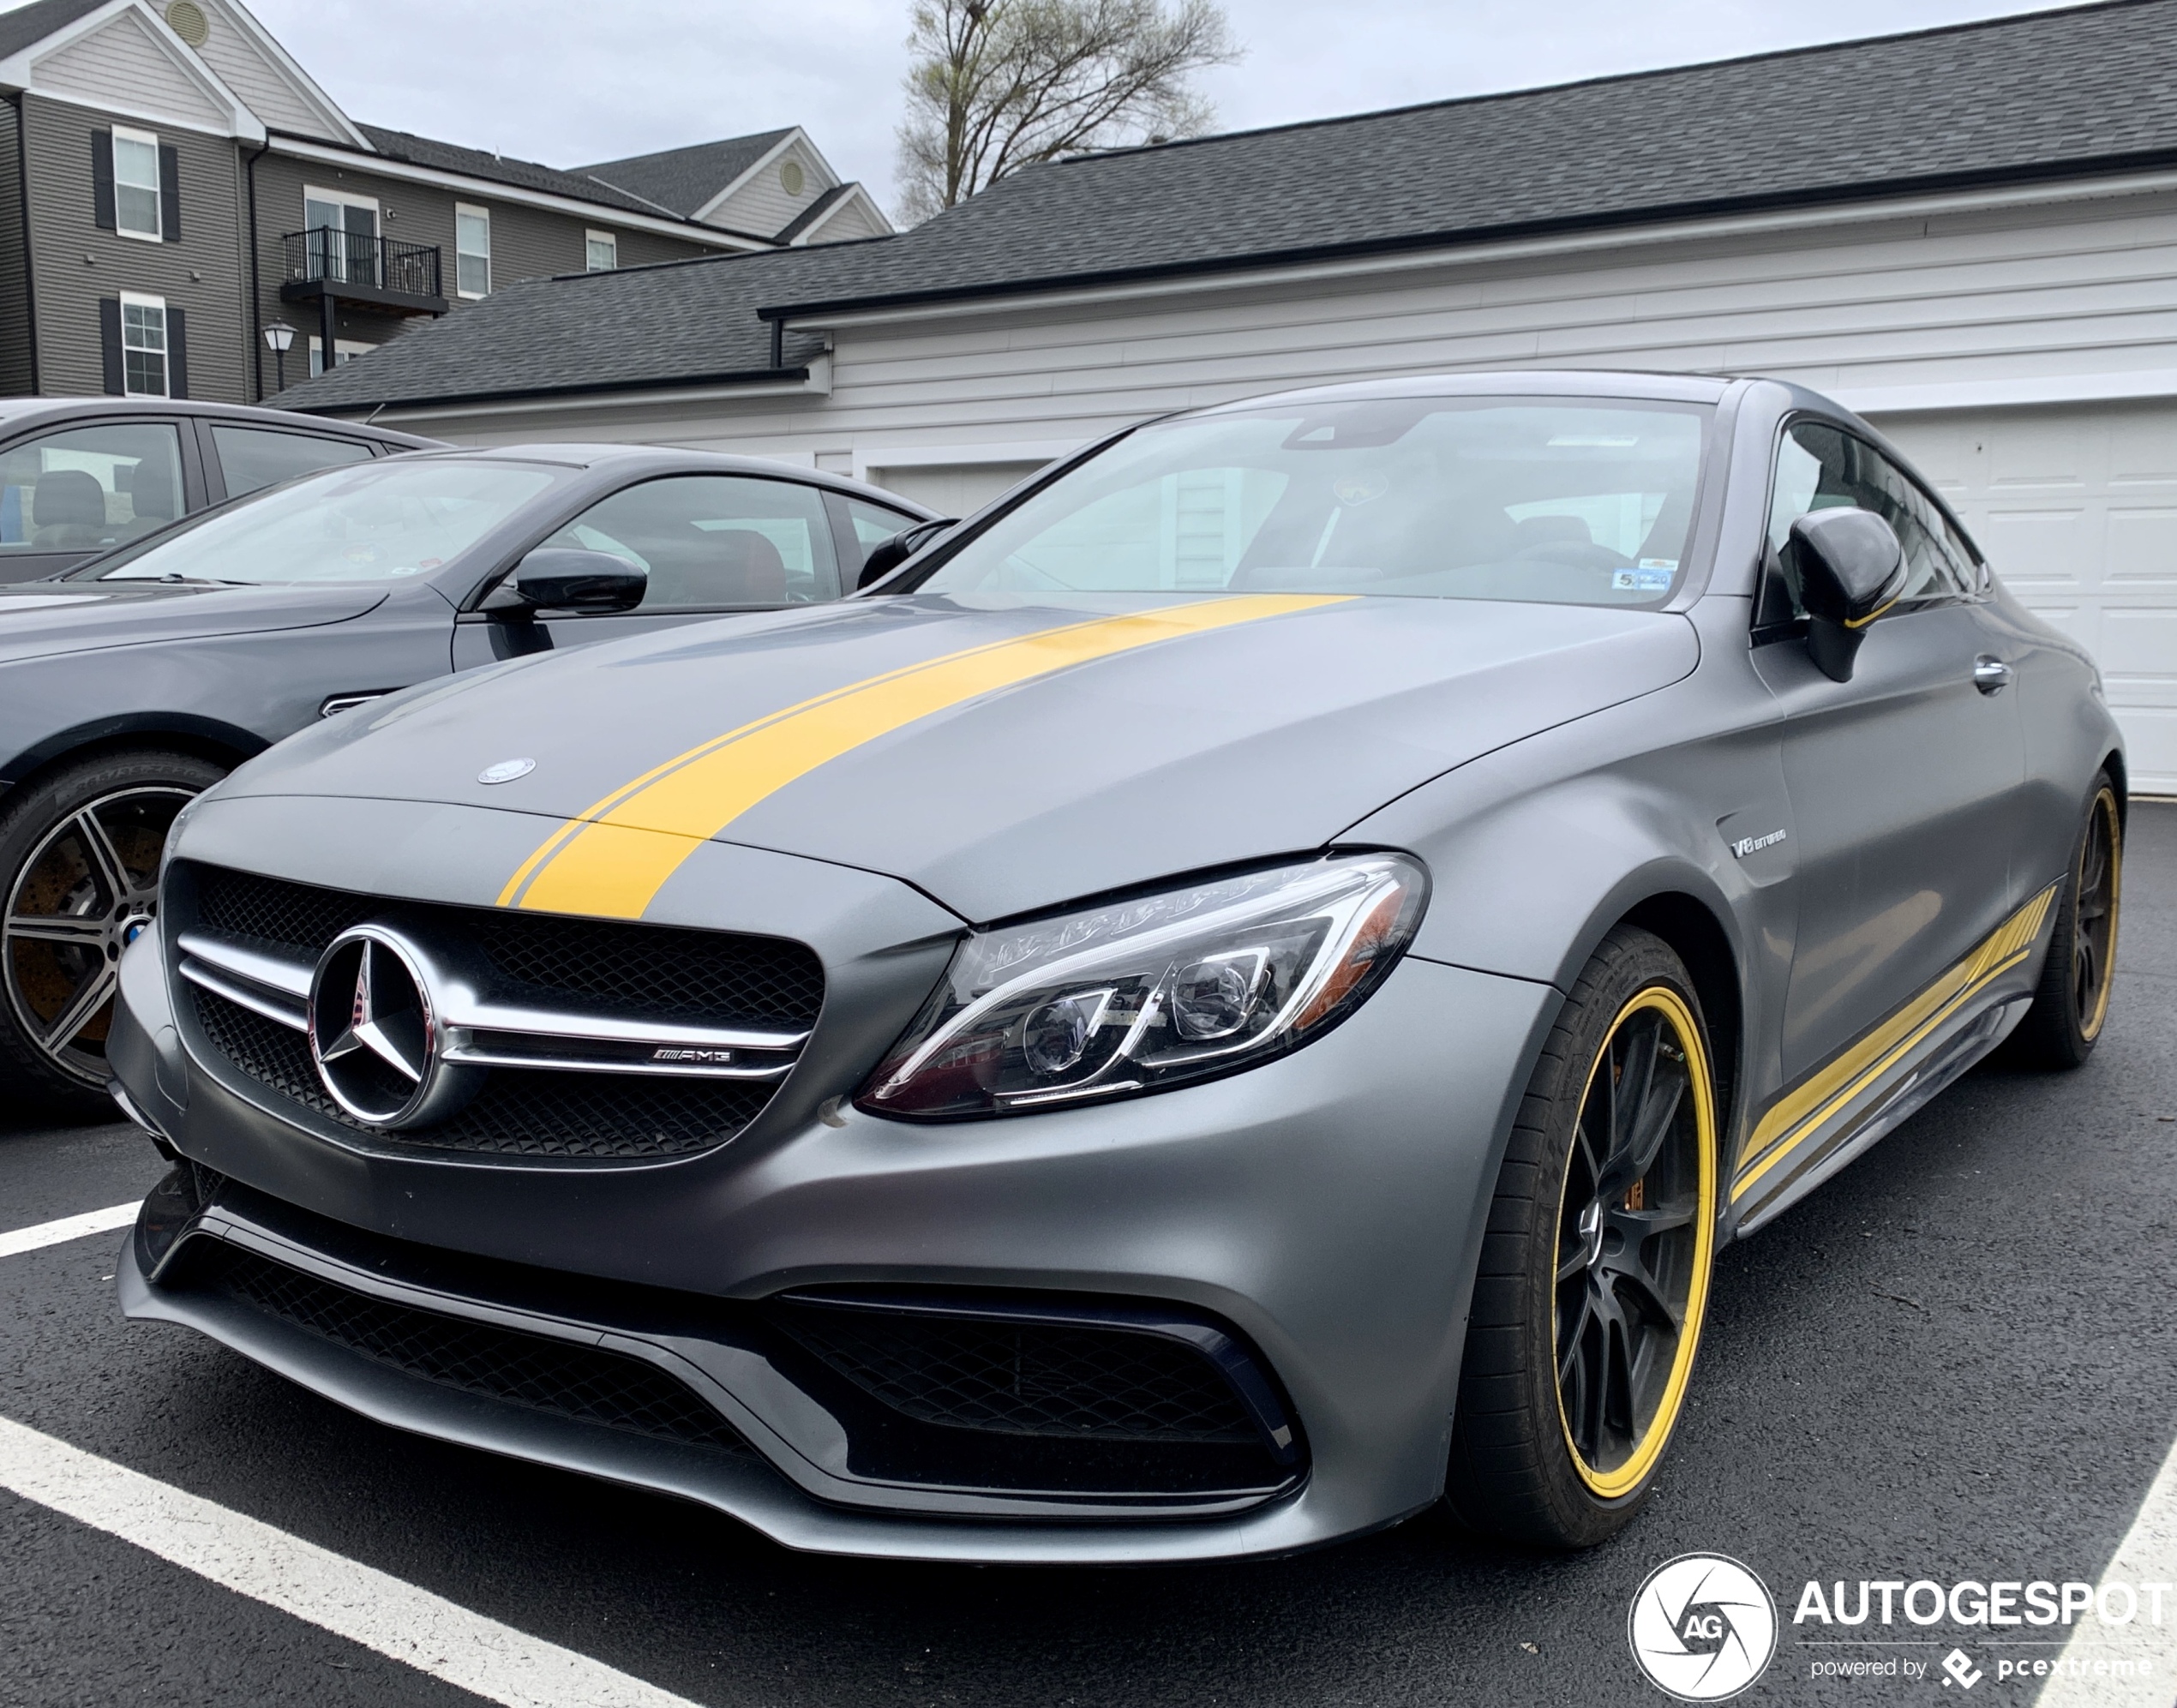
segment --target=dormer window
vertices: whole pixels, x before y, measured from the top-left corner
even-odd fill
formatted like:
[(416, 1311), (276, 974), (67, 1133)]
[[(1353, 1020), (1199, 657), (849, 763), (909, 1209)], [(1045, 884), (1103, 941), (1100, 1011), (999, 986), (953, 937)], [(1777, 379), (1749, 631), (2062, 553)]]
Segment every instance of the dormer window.
[(160, 236), (159, 151), (156, 137), (116, 129), (113, 138), (117, 226), (121, 233), (158, 239)]

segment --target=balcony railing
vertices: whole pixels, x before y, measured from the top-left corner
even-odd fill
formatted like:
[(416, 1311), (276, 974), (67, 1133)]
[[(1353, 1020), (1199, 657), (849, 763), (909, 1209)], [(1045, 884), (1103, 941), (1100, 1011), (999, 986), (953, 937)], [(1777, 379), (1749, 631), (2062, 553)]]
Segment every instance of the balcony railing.
[(341, 286), (390, 297), (434, 300), (441, 297), (441, 249), (436, 246), (405, 243), (323, 226), (283, 235), (289, 285), (315, 285), (342, 295)]

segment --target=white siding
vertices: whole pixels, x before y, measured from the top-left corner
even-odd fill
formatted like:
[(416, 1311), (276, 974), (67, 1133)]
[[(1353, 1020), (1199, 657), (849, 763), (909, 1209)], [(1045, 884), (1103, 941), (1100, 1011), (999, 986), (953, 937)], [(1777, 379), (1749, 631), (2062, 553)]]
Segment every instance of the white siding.
[[(813, 153), (797, 139), (776, 158), (764, 165), (732, 197), (705, 216), (707, 224), (766, 237), (778, 232), (808, 207), (813, 200), (837, 182)], [(782, 169), (789, 159), (801, 166), (804, 179), (800, 195), (788, 195), (782, 183)]]
[(219, 77), (267, 127), (339, 141), (345, 140), (340, 131), (294, 86), (288, 73), (268, 58), (219, 0), (197, 0), (207, 20), (210, 33), (198, 54)]
[(865, 194), (849, 196), (843, 204), (821, 220), (814, 232), (797, 240), (803, 243), (830, 243), (887, 235), (892, 229), (882, 219)]
[(122, 12), (96, 31), (33, 63), (33, 87), (44, 92), (69, 94), (166, 117), (193, 124), (226, 129), (230, 117), (176, 63), (133, 12)]

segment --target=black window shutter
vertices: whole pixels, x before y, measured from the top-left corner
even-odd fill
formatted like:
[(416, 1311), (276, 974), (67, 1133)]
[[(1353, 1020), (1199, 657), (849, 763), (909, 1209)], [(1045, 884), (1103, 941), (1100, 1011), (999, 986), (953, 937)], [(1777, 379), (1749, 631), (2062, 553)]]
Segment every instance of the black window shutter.
[(117, 297), (99, 298), (99, 304), (102, 337), (105, 392), (111, 395), (123, 395), (125, 390), (122, 345), (121, 305)]
[(186, 399), (189, 395), (185, 314), (183, 309), (170, 303), (165, 309), (168, 357), (168, 396), (176, 399)]
[(91, 132), (93, 172), (95, 225), (99, 229), (111, 231), (117, 230), (112, 139), (111, 130), (100, 129)]
[(182, 234), (181, 228), (177, 149), (172, 146), (161, 146), (159, 150), (162, 237), (167, 243), (179, 242)]

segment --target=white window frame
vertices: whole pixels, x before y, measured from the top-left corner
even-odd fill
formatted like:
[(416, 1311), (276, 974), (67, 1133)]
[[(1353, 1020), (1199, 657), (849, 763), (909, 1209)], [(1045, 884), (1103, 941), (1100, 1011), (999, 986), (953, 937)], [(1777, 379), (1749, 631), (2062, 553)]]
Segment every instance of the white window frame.
[[(327, 189), (306, 183), (303, 192), (304, 231), (311, 231), (309, 209), (312, 201), (342, 207), (368, 208), (373, 215), (373, 237), (383, 236), (384, 212), (380, 200), (373, 195)], [(353, 277), (352, 260), (348, 252), (349, 235), (343, 225), (333, 228), (339, 235), (338, 261), (340, 278)], [(376, 257), (375, 250), (371, 259), (375, 269)], [(328, 266), (333, 258), (327, 255)]]
[[(585, 272), (618, 270), (616, 231), (593, 230), (585, 231)], [(601, 267), (597, 265), (591, 252), (591, 246), (598, 244), (607, 245), (612, 258), (606, 267)]]
[[(171, 361), (170, 327), (165, 297), (123, 291), (120, 294), (120, 341), (124, 395), (132, 398), (166, 398), (171, 395)], [(132, 348), (141, 354), (157, 354), (160, 363), (161, 389), (153, 391), (136, 389), (129, 384), (129, 356)], [(155, 352), (148, 343), (130, 344), (129, 310), (133, 307), (140, 309), (155, 309), (159, 316), (159, 344)]]
[[(164, 196), (159, 139), (157, 134), (115, 126), (110, 135), (110, 164), (113, 171), (116, 235), (138, 241), (158, 243), (164, 242)], [(148, 231), (132, 229), (123, 223), (123, 189), (141, 189), (146, 187), (140, 184), (123, 185), (120, 170), (121, 153), (119, 145), (124, 141), (147, 147), (151, 153), (153, 209), (152, 227)]]
[[(457, 202), (455, 206), (454, 280), (457, 296), (465, 300), (478, 300), (490, 293), (491, 255), (490, 210), (481, 205)], [(481, 254), (461, 248), (462, 222), (465, 217), (482, 219), (484, 226), (484, 247)], [(482, 260), (483, 265), (484, 279), (483, 291), (471, 291), (463, 287), (461, 263), (465, 258)]]
[[(336, 368), (359, 356), (369, 353), (381, 346), (375, 344), (335, 337), (334, 345), (334, 364)], [(321, 340), (316, 334), (307, 334), (304, 339), (304, 358), (310, 378), (318, 377), (321, 373), (320, 350)]]

